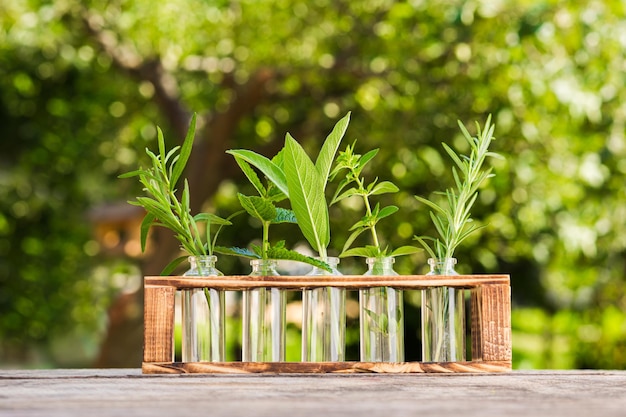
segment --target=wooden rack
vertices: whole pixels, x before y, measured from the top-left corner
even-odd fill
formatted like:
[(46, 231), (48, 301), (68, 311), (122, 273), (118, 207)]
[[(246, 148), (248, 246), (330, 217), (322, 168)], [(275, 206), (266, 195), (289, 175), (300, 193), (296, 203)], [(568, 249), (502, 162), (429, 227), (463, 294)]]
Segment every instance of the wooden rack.
[[(441, 276), (408, 275), (398, 276), (356, 276), (347, 275), (326, 277), (294, 276), (267, 276), (263, 277), (233, 276), (194, 278), (177, 276), (144, 278), (145, 297), (144, 306), (144, 349), (142, 370), (145, 374), (168, 373), (347, 373), (368, 372), (375, 373), (502, 372), (511, 371), (512, 350), (510, 314), (510, 277), (506, 275), (475, 275)], [(435, 287), (450, 287), (468, 289), (471, 293), (470, 307), (472, 360), (464, 362), (410, 362), (398, 363), (374, 362), (172, 362), (174, 348), (173, 343), (175, 298), (176, 291), (188, 288), (208, 288), (240, 291), (260, 287), (270, 287), (291, 290), (324, 287), (338, 287), (353, 290), (375, 287), (391, 287), (404, 290), (420, 290)]]

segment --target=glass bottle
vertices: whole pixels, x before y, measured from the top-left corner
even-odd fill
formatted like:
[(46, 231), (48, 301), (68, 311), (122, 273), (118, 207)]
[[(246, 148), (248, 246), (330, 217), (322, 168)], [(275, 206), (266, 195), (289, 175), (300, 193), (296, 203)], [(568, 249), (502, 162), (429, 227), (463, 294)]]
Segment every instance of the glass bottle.
[[(242, 362), (280, 362), (285, 360), (285, 328), (286, 298), (284, 289), (259, 287), (243, 291), (242, 300), (243, 305), (242, 310)], [(279, 276), (276, 270), (277, 260), (271, 260), (253, 259), (250, 263), (253, 271), (248, 276)]]
[[(336, 362), (345, 360), (346, 300), (346, 292), (345, 288), (327, 287), (304, 289), (302, 293), (303, 309), (301, 357), (303, 362)], [(323, 260), (331, 267), (332, 273), (316, 266), (307, 276), (338, 276), (342, 275), (338, 270), (339, 258), (330, 257)]]
[[(364, 362), (404, 362), (404, 329), (403, 292), (390, 287), (374, 287), (359, 290), (360, 322), (360, 360)], [(393, 270), (394, 257), (377, 258), (371, 257), (366, 260), (369, 270), (363, 275), (370, 276), (395, 276), (399, 275)]]
[[(181, 289), (181, 305), (182, 327), (181, 353), (183, 362), (197, 362), (201, 361), (218, 362), (224, 362), (225, 340), (224, 334), (225, 322), (225, 304), (224, 291), (208, 288)], [(182, 276), (189, 277), (207, 277), (224, 275), (215, 268), (217, 256), (201, 255), (203, 256), (189, 256), (190, 269)]]
[[(422, 318), (422, 361), (427, 362), (449, 362), (464, 361), (466, 357), (465, 350), (465, 313), (464, 290), (450, 287), (435, 287), (422, 290), (422, 304), (421, 308)], [(442, 275), (451, 276), (458, 275), (454, 268), (456, 262), (455, 258), (436, 259), (429, 258), (430, 271), (426, 275)]]

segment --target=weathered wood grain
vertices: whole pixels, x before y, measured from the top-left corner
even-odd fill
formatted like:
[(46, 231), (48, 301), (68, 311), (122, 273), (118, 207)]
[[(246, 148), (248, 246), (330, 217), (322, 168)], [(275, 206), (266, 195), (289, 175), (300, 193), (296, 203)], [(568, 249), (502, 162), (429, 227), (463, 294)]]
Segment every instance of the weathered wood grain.
[(235, 374), (250, 373), (295, 374), (304, 373), (418, 373), (422, 374), (429, 373), (473, 373), (496, 372), (511, 372), (511, 361), (508, 362), (448, 362), (444, 363), (422, 362), (389, 363), (383, 362), (251, 362), (229, 362), (217, 363), (213, 362), (177, 363), (144, 363), (142, 367), (143, 372), (147, 374), (162, 373), (231, 373)]
[(66, 370), (0, 370), (0, 416), (5, 417), (111, 417), (115, 416), (168, 417), (208, 416), (213, 417), (364, 417), (414, 416), (465, 417), (504, 416), (511, 417), (531, 416), (536, 417), (623, 417), (626, 412), (626, 371), (516, 371), (505, 373), (471, 374), (303, 374), (277, 375), (273, 374), (211, 375), (187, 374), (165, 375), (142, 375), (141, 369), (84, 369)]
[(511, 308), (510, 304), (511, 294), (509, 285), (494, 284), (476, 287), (471, 290), (471, 321), (472, 355), (473, 360), (496, 361), (512, 361), (511, 321), (510, 316)]
[(174, 316), (175, 300), (176, 288), (169, 286), (162, 286), (146, 285), (144, 292), (144, 350), (143, 357), (145, 362), (153, 362), (172, 361), (174, 349), (173, 344)]

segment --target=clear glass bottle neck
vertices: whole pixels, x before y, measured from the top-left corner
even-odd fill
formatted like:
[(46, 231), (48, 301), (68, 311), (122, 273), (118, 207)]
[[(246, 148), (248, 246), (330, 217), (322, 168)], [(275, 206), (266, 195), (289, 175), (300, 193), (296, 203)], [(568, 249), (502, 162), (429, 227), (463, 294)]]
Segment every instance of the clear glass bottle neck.
[(383, 275), (387, 276), (394, 275), (399, 275), (393, 270), (393, 265), (395, 262), (395, 257), (368, 257), (366, 261), (368, 268), (368, 270), (365, 275)]
[(455, 270), (455, 266), (457, 262), (456, 258), (429, 258), (428, 263), (430, 267), (430, 272), (426, 275), (459, 275)]
[(276, 269), (277, 265), (277, 261), (272, 259), (267, 260), (261, 259), (252, 259), (250, 263), (252, 270), (249, 276), (277, 276), (279, 275)]
[(328, 257), (324, 258), (315, 258), (322, 261), (329, 265), (332, 271), (328, 271), (324, 269), (314, 266), (310, 273), (306, 275), (313, 276), (321, 276), (336, 275), (334, 276), (342, 275), (338, 268), (337, 268), (340, 261), (339, 257)]
[(217, 256), (211, 255), (200, 255), (198, 256), (189, 256), (188, 261), (190, 265), (190, 269), (183, 276), (216, 276), (223, 275), (220, 271), (216, 269)]

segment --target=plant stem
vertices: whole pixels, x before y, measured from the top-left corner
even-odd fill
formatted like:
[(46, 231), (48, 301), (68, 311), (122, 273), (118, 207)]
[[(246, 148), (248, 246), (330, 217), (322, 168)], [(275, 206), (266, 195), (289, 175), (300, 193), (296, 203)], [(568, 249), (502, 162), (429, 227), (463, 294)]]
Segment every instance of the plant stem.
[(268, 256), (268, 252), (270, 247), (269, 236), (269, 227), (271, 223), (270, 221), (264, 221), (262, 222), (263, 226), (263, 233), (262, 254), (262, 259), (266, 260)]
[[(375, 224), (370, 226), (370, 231), (372, 236), (373, 244), (379, 254), (380, 254), (380, 246), (379, 241), (377, 235), (376, 228)], [(351, 169), (354, 176), (355, 174), (356, 181), (360, 191), (366, 192), (363, 179), (356, 175), (356, 173), (352, 167)], [(363, 194), (363, 199), (365, 204), (367, 217), (368, 216), (369, 218), (372, 214), (371, 206), (367, 194)]]

